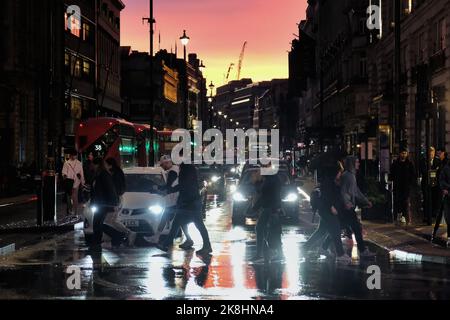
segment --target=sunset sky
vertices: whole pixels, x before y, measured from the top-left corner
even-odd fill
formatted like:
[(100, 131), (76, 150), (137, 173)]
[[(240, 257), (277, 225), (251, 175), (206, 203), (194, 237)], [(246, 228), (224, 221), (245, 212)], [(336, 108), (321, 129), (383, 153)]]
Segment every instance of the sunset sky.
[[(251, 77), (254, 81), (267, 80), (274, 78), (286, 78), (288, 74), (288, 59), (287, 52), (290, 47), (289, 42), (294, 38), (293, 33), (299, 32), (296, 24), (305, 18), (306, 0), (154, 0), (154, 13), (156, 21), (155, 40), (155, 52), (159, 49), (158, 37), (161, 33), (161, 48), (169, 51), (175, 47), (175, 41), (178, 46), (178, 56), (182, 59), (183, 53), (179, 38), (185, 28), (191, 40), (188, 46), (188, 53), (196, 52), (206, 66), (205, 73), (208, 83), (212, 80), (215, 85), (222, 85), (229, 65), (232, 61), (236, 66), (230, 76), (230, 80), (235, 80), (240, 51), (245, 40), (248, 42), (241, 77)], [(122, 12), (121, 35), (121, 46), (130, 45), (133, 50), (149, 51), (149, 34), (147, 24), (142, 24), (142, 17), (149, 17), (149, 0), (124, 0), (126, 7)]]

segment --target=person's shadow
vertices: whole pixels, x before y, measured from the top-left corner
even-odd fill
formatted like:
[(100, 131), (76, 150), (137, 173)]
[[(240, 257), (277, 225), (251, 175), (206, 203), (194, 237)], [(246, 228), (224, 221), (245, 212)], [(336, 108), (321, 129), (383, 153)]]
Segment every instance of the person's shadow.
[(274, 294), (274, 292), (282, 287), (282, 281), (283, 275), (285, 268), (284, 264), (276, 262), (278, 263), (260, 264), (253, 264), (252, 266), (255, 271), (255, 277), (257, 288), (261, 291), (266, 294)]

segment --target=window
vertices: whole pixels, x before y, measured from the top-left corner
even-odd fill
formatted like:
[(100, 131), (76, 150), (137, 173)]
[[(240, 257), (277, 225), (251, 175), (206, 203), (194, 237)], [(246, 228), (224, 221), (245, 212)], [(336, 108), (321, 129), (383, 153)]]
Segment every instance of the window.
[(446, 19), (444, 18), (440, 20), (437, 25), (437, 40), (436, 38), (437, 44), (437, 50), (442, 50), (446, 48), (446, 24)]
[(69, 53), (65, 53), (65, 67), (69, 67), (70, 65), (70, 57)]
[(419, 36), (418, 41), (418, 61), (419, 63), (424, 61), (425, 57), (425, 44), (426, 46), (425, 39), (425, 33), (421, 33)]
[(104, 16), (107, 16), (108, 12), (108, 5), (105, 3), (103, 3), (102, 6), (102, 12)]
[(114, 16), (113, 11), (109, 11), (109, 22), (112, 24), (114, 24)]
[(84, 23), (83, 26), (83, 40), (86, 41), (90, 41), (91, 37), (90, 26), (88, 23)]
[(91, 66), (89, 62), (87, 61), (83, 61), (83, 74), (84, 76), (89, 78), (91, 74)]
[(76, 77), (81, 77), (81, 62), (80, 60), (75, 58), (76, 57), (72, 57), (71, 62), (71, 67), (70, 74)]
[(115, 22), (115, 27), (118, 29), (120, 29), (120, 18), (118, 17), (116, 17)]

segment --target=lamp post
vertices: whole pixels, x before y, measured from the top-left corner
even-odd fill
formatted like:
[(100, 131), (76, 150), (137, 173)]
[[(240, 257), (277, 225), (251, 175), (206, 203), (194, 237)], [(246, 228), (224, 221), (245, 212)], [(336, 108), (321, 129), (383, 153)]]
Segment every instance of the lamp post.
[(150, 48), (149, 52), (150, 58), (150, 73), (149, 71), (150, 79), (150, 125), (151, 129), (150, 131), (150, 135), (149, 158), (150, 165), (153, 166), (155, 162), (154, 141), (154, 98), (154, 86), (153, 75), (154, 69), (153, 71), (154, 39), (153, 37), (154, 33), (154, 23), (156, 22), (153, 16), (153, 0), (149, 0), (150, 9), (149, 11), (150, 17), (141, 19), (149, 24), (150, 42)]
[(209, 100), (211, 109), (209, 110), (210, 118), (210, 123), (209, 125), (210, 127), (213, 126), (214, 119), (213, 116), (214, 112), (212, 111), (214, 110), (213, 103), (213, 90), (215, 87), (212, 81), (211, 82), (209, 86), (210, 90), (210, 96), (208, 100)]
[(189, 114), (188, 109), (188, 96), (189, 92), (188, 83), (188, 76), (187, 55), (187, 46), (190, 40), (190, 39), (186, 34), (186, 30), (183, 30), (183, 34), (180, 38), (180, 40), (183, 46), (184, 50), (185, 73), (185, 87), (184, 108), (184, 113), (185, 111), (184, 119), (184, 123), (185, 129), (189, 129), (188, 126), (188, 118)]

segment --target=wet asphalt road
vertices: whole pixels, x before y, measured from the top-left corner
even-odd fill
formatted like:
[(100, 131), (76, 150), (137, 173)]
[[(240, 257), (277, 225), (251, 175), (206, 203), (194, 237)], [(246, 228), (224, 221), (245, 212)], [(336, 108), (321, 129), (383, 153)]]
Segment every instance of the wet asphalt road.
[[(230, 203), (209, 199), (206, 222), (211, 238), (214, 252), (212, 258), (207, 260), (197, 257), (193, 251), (184, 252), (176, 248), (168, 254), (152, 247), (105, 249), (102, 254), (92, 255), (88, 253), (81, 230), (42, 240), (40, 244), (22, 250), (0, 260), (0, 299), (200, 299), (235, 299), (239, 300), (256, 299), (450, 299), (450, 269), (441, 265), (414, 263), (391, 262), (386, 254), (380, 251), (375, 260), (358, 260), (356, 248), (351, 246), (346, 249), (355, 257), (351, 265), (336, 264), (334, 260), (315, 254), (305, 254), (299, 246), (313, 230), (292, 225), (283, 227), (283, 247), (285, 258), (283, 262), (268, 264), (254, 264), (248, 260), (255, 254), (255, 235), (252, 227), (243, 228), (231, 226)], [(73, 265), (81, 268), (81, 290), (68, 290), (66, 283), (66, 268)], [(366, 271), (367, 267), (375, 264), (381, 268), (381, 290), (369, 290), (366, 283), (369, 276)], [(197, 250), (201, 247), (201, 240), (196, 230), (192, 228)]]

